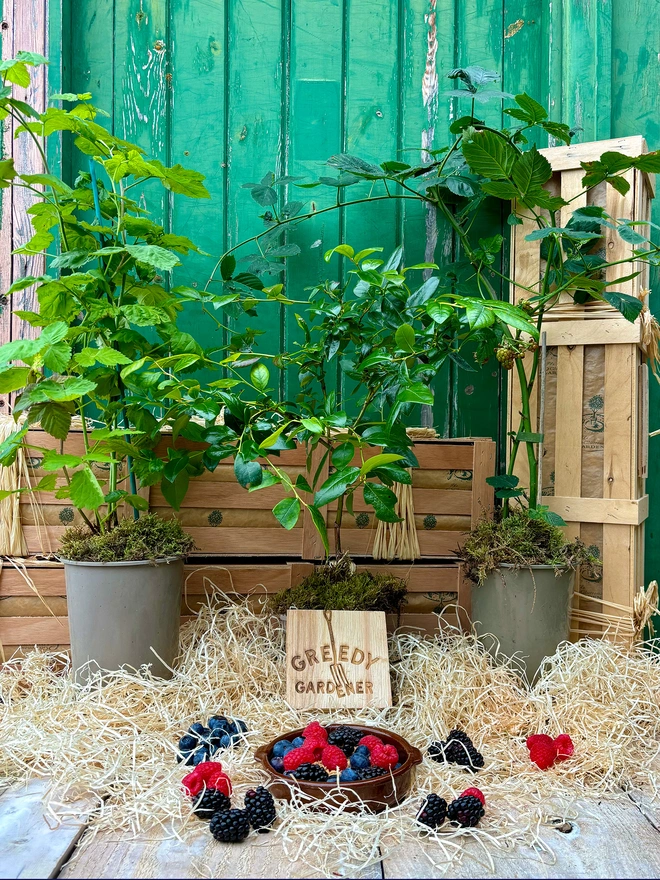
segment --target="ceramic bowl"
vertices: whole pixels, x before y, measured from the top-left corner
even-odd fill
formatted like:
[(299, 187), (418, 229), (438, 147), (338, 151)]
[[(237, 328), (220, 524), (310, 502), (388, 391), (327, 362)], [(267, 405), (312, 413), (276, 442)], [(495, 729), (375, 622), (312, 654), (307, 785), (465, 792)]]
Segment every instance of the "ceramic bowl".
[[(351, 727), (362, 731), (365, 736), (369, 734), (378, 736), (384, 743), (393, 745), (397, 750), (401, 767), (381, 777), (352, 783), (320, 782), (308, 782), (285, 776), (273, 769), (268, 760), (276, 743), (285, 739), (290, 741), (303, 734), (303, 728), (280, 735), (256, 750), (255, 757), (270, 778), (269, 790), (277, 798), (291, 800), (293, 785), (314, 800), (324, 799), (330, 792), (334, 792), (333, 802), (347, 804), (345, 810), (356, 813), (364, 803), (372, 812), (380, 812), (386, 808), (398, 805), (408, 796), (414, 777), (415, 767), (423, 759), (420, 751), (398, 735), (384, 729), (356, 724), (346, 724)], [(329, 731), (344, 725), (332, 724), (325, 727)]]

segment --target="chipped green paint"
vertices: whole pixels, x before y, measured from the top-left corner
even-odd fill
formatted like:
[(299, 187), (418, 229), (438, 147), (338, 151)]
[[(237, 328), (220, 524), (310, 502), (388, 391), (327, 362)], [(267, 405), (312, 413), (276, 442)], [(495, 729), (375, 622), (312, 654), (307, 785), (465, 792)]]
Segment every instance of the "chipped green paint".
[[(176, 199), (149, 205), (166, 223), (193, 236), (203, 249), (214, 255), (259, 228), (256, 209), (242, 183), (271, 168), (293, 174), (317, 174), (321, 162), (334, 151), (349, 150), (369, 158), (419, 158), (421, 151), (446, 143), (450, 121), (461, 110), (442, 97), (446, 71), (469, 62), (501, 70), (505, 91), (527, 91), (550, 107), (552, 117), (581, 127), (580, 141), (643, 134), (652, 148), (660, 148), (660, 123), (654, 106), (660, 69), (660, 17), (656, 4), (627, 0), (405, 0), (50, 0), (51, 84), (58, 90), (90, 90), (98, 105), (111, 112), (111, 125), (166, 161), (187, 163), (205, 173), (212, 200), (186, 205)], [(453, 243), (445, 227), (436, 225), (419, 204), (396, 207), (373, 205), (347, 213), (323, 215), (298, 232), (303, 253), (289, 264), (287, 283), (297, 294), (328, 271), (321, 254), (343, 238), (357, 246), (405, 244), (409, 263), (434, 252), (437, 260), (451, 258)], [(491, 435), (503, 441), (504, 392), (497, 368), (466, 373), (448, 367), (437, 381), (434, 424), (444, 436)], [(648, 574), (660, 570), (660, 492), (660, 458), (651, 445), (651, 512), (647, 528)], [(275, 303), (261, 318), (261, 346), (294, 345), (299, 332)], [(185, 328), (209, 344), (218, 332), (192, 306), (184, 318)], [(205, 283), (210, 260), (194, 255), (179, 272), (179, 282)], [(660, 388), (651, 383), (651, 428), (660, 428)], [(494, 211), (480, 231), (499, 229), (504, 218)], [(65, 148), (62, 163), (73, 177), (78, 163)], [(322, 208), (332, 196), (315, 189), (310, 199)], [(281, 390), (295, 389), (295, 376), (285, 377)], [(500, 109), (488, 105), (488, 118), (499, 122)], [(655, 221), (660, 223), (660, 203), (655, 209)]]

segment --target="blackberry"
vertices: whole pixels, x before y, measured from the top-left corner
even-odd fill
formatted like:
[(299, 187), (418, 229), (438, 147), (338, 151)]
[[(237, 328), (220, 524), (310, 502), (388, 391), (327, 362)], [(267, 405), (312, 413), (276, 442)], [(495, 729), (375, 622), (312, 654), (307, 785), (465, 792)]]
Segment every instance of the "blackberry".
[(417, 816), (418, 822), (431, 828), (436, 828), (443, 824), (447, 815), (447, 802), (436, 794), (431, 793), (427, 798)]
[(244, 802), (246, 811), (248, 815), (250, 823), (254, 829), (260, 833), (268, 833), (276, 818), (276, 812), (274, 799), (270, 792), (261, 785), (255, 790), (250, 790), (246, 793)]
[(297, 768), (292, 774), (293, 777), (301, 781), (320, 782), (326, 782), (328, 779), (328, 775), (326, 771), (321, 765), (312, 763), (304, 763)]
[(231, 809), (227, 811), (215, 813), (210, 821), (209, 830), (215, 839), (222, 842), (238, 842), (244, 840), (248, 835), (250, 831), (250, 823), (247, 811), (238, 809)]
[(473, 746), (473, 742), (470, 738), (465, 732), (458, 728), (453, 728), (450, 732), (447, 737), (446, 742), (448, 743), (453, 740), (457, 740), (463, 743), (467, 746)]
[(467, 795), (459, 798), (450, 803), (447, 809), (447, 815), (450, 821), (454, 822), (463, 827), (476, 827), (485, 813), (484, 808), (479, 798), (471, 795)]
[(363, 769), (360, 769), (355, 771), (359, 781), (375, 778), (380, 776), (387, 775), (388, 771), (382, 768), (370, 766)]
[(363, 734), (360, 730), (346, 726), (340, 726), (330, 731), (328, 737), (328, 743), (339, 747), (345, 754), (347, 758), (351, 756), (355, 750)]
[(439, 742), (433, 742), (429, 748), (428, 753), (429, 757), (439, 763), (453, 763), (465, 767), (474, 771), (483, 767), (484, 763), (483, 757), (472, 744), (471, 741), (466, 742), (453, 737), (445, 743)]
[(197, 817), (208, 822), (215, 813), (227, 811), (230, 809), (230, 798), (221, 791), (214, 789), (207, 789), (193, 799), (193, 811)]

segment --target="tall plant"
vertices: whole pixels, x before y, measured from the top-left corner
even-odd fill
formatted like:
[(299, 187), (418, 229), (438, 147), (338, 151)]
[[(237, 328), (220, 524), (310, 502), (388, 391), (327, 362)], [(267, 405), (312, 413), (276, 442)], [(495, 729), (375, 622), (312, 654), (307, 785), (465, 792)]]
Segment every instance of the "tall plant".
[[(521, 399), (518, 427), (513, 434), (507, 473), (490, 479), (502, 499), (525, 498), (532, 515), (561, 521), (539, 502), (539, 444), (543, 441), (532, 418), (530, 401), (539, 375), (539, 334), (544, 318), (564, 294), (581, 304), (590, 299), (606, 301), (631, 322), (637, 318), (644, 305), (639, 299), (619, 291), (618, 286), (640, 274), (642, 263), (660, 264), (660, 249), (644, 233), (647, 223), (611, 217), (599, 206), (575, 208), (545, 187), (553, 173), (549, 162), (527, 138), (539, 131), (569, 145), (574, 134), (566, 124), (549, 121), (547, 109), (527, 94), (507, 95), (493, 87), (500, 75), (475, 66), (451, 71), (449, 76), (458, 86), (446, 94), (469, 101), (470, 111), (452, 123), (453, 143), (431, 152), (429, 162), (415, 167), (397, 159), (376, 164), (349, 154), (334, 155), (326, 163), (339, 174), (298, 185), (295, 178), (267, 175), (257, 184), (245, 184), (263, 210), (264, 230), (248, 241), (262, 251), (251, 267), (258, 276), (277, 269), (268, 253), (282, 247), (283, 236), (308, 219), (328, 212), (377, 201), (414, 200), (433, 207), (452, 231), (457, 245), (457, 259), (441, 267), (432, 289), (417, 303), (418, 314), (434, 323), (445, 348), (437, 351), (465, 366), (459, 352), (469, 342), (477, 342), (476, 358), (483, 363), (494, 354), (503, 368), (514, 371)], [(539, 242), (545, 265), (539, 284), (527, 287), (501, 269), (500, 254), (506, 239), (499, 233), (477, 239), (473, 232), (490, 198), (510, 204), (509, 226), (532, 220), (536, 228), (526, 239)], [(624, 172), (634, 168), (650, 173), (660, 172), (660, 151), (634, 157), (608, 150), (598, 161), (584, 162), (583, 190), (570, 201), (579, 199), (602, 182), (624, 194), (630, 188)], [(305, 213), (302, 201), (284, 202), (280, 194), (293, 184), (304, 187), (331, 187), (337, 194), (334, 205)], [(486, 124), (476, 113), (477, 104), (511, 98), (515, 105), (504, 109), (512, 124), (501, 129)], [(597, 247), (605, 228), (612, 229), (633, 248), (629, 256), (610, 262)], [(245, 242), (240, 242), (219, 260), (210, 281), (214, 283), (221, 268), (227, 295), (238, 310), (243, 298), (225, 268)], [(529, 467), (529, 487), (520, 487), (514, 473), (518, 454), (524, 449)], [(524, 300), (516, 307), (500, 301), (497, 286), (509, 291)], [(349, 187), (368, 181), (369, 193), (351, 200)], [(399, 340), (405, 339), (407, 318), (401, 317)], [(419, 377), (426, 386), (433, 376), (422, 370)], [(298, 251), (296, 244), (287, 243), (290, 254)], [(464, 313), (460, 320), (456, 309), (464, 303)], [(522, 363), (526, 355), (531, 355), (529, 369)], [(392, 352), (388, 352), (382, 363), (388, 363)]]

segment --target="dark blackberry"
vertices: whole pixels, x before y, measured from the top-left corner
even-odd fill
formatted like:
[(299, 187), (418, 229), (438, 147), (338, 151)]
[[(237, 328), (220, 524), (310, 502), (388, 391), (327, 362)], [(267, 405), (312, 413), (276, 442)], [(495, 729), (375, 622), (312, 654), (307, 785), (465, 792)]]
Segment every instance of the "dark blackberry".
[(227, 811), (230, 809), (230, 798), (221, 791), (214, 789), (207, 789), (193, 799), (193, 811), (197, 817), (208, 822), (215, 813)]
[(248, 814), (250, 822), (253, 828), (260, 833), (266, 833), (270, 830), (276, 818), (276, 810), (274, 800), (270, 792), (261, 785), (255, 790), (250, 790), (246, 793), (244, 802), (246, 811)]
[(451, 730), (447, 737), (446, 742), (448, 743), (452, 741), (452, 740), (456, 740), (463, 743), (467, 746), (473, 746), (473, 742), (467, 734), (459, 728), (456, 728)]
[(227, 811), (215, 813), (210, 821), (209, 830), (215, 839), (222, 842), (238, 842), (244, 840), (248, 835), (250, 831), (250, 823), (248, 814), (245, 810), (235, 809), (231, 809)]
[(347, 758), (351, 756), (363, 735), (363, 731), (347, 726), (340, 726), (330, 731), (328, 735), (328, 743), (339, 747), (345, 754)]
[(312, 763), (304, 763), (290, 774), (295, 778), (302, 781), (319, 782), (326, 782), (328, 779), (328, 775), (326, 771), (321, 765)]
[(383, 768), (372, 766), (355, 771), (360, 781), (379, 777), (388, 774), (388, 771)]
[(459, 798), (450, 803), (447, 809), (447, 815), (450, 821), (454, 822), (463, 827), (473, 827), (477, 826), (485, 811), (480, 799), (471, 795), (467, 795)]
[(436, 794), (432, 793), (427, 798), (417, 816), (417, 821), (431, 828), (436, 828), (443, 824), (447, 815), (447, 802)]
[(433, 741), (430, 745), (428, 749), (428, 756), (433, 760), (440, 763), (444, 763), (445, 762), (443, 749), (445, 744), (441, 741)]
[(483, 757), (471, 743), (467, 744), (455, 738), (446, 743), (436, 742), (432, 743), (429, 748), (428, 753), (431, 758), (439, 763), (453, 763), (467, 768), (474, 771), (483, 767), (484, 763)]

